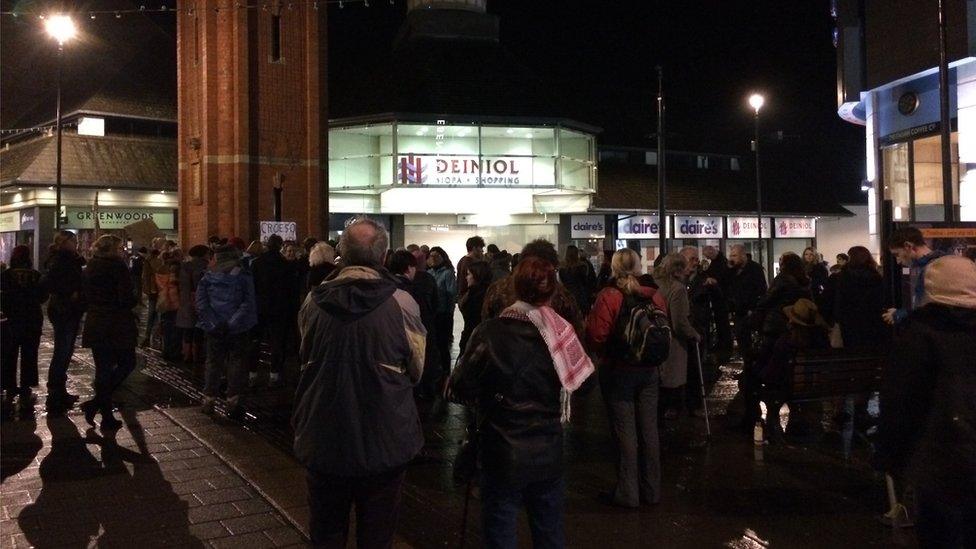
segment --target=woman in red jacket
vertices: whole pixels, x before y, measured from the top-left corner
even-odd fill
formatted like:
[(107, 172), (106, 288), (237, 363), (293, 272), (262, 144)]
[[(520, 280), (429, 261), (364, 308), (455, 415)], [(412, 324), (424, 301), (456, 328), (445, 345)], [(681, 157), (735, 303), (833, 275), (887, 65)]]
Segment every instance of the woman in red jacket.
[(618, 451), (617, 485), (611, 493), (606, 495), (607, 503), (617, 506), (635, 508), (641, 503), (656, 504), (660, 499), (660, 466), (657, 413), (660, 376), (658, 368), (630, 365), (618, 351), (626, 348), (619, 320), (622, 307), (631, 308), (636, 302), (649, 300), (663, 310), (667, 310), (666, 303), (654, 288), (641, 286), (639, 282), (641, 263), (638, 254), (630, 249), (621, 249), (614, 253), (611, 263), (612, 277), (606, 287), (600, 291), (587, 319), (586, 334), (590, 349), (599, 357), (599, 379)]

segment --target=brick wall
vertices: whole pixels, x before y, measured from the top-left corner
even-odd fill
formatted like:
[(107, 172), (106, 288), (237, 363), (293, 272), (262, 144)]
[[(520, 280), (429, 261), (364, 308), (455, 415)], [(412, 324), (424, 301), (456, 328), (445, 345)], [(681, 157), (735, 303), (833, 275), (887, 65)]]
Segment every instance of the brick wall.
[[(239, 236), (247, 240), (257, 238), (259, 221), (272, 219), (274, 180), (280, 176), (284, 188), (282, 220), (298, 222), (299, 236), (326, 236), (328, 225), (327, 167), (326, 14), (325, 4), (318, 11), (310, 4), (269, 4), (270, 9), (236, 9), (230, 1), (183, 0), (177, 4), (181, 9), (194, 8), (193, 15), (181, 15), (177, 27), (179, 106), (179, 172), (181, 241), (185, 246), (204, 241), (208, 235)], [(272, 15), (278, 13), (281, 19), (281, 62), (271, 62)]]

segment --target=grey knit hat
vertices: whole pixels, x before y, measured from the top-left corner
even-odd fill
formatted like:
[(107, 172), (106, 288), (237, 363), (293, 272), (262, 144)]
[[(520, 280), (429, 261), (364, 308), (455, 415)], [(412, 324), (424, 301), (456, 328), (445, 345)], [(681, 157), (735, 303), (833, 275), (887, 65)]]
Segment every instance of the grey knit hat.
[(238, 266), (242, 255), (239, 249), (232, 245), (224, 245), (216, 249), (215, 254), (215, 268), (219, 271), (229, 271)]

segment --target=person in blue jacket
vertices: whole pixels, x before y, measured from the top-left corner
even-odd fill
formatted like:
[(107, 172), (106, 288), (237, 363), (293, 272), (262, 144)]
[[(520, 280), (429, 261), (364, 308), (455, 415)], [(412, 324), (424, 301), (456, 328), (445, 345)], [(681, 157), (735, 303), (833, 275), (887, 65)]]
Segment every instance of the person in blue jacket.
[(247, 375), (244, 360), (248, 342), (248, 333), (257, 323), (257, 310), (253, 278), (240, 265), (241, 253), (236, 247), (227, 245), (217, 248), (209, 269), (200, 280), (195, 297), (198, 319), (197, 326), (206, 333), (206, 367), (204, 395), (202, 410), (208, 414), (213, 412), (218, 394), (222, 374), (225, 368), (227, 377), (227, 411), (230, 416), (238, 416), (241, 411), (240, 395), (246, 384)]

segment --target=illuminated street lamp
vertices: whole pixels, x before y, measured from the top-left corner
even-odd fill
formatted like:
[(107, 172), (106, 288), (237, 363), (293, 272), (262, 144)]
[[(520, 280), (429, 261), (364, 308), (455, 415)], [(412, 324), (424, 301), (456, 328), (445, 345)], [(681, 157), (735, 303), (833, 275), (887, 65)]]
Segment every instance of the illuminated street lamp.
[(62, 96), (63, 48), (65, 43), (76, 36), (77, 28), (70, 16), (59, 14), (48, 16), (45, 20), (45, 29), (49, 36), (58, 42), (57, 100), (56, 113), (56, 181), (55, 185), (56, 193), (56, 229), (60, 230), (61, 226), (62, 165)]
[(760, 152), (759, 135), (760, 111), (765, 102), (764, 96), (755, 92), (748, 99), (749, 105), (753, 108), (755, 113), (754, 122), (754, 141), (753, 145), (755, 154), (756, 183), (757, 201), (757, 217), (758, 219), (757, 232), (759, 238), (758, 255), (758, 261), (761, 267), (765, 268), (765, 264), (763, 256), (763, 247), (762, 223), (763, 219), (762, 208), (762, 193), (760, 171)]

